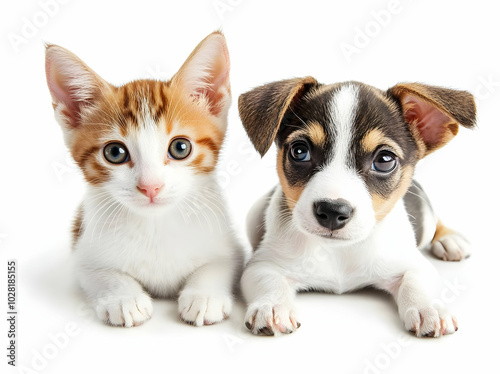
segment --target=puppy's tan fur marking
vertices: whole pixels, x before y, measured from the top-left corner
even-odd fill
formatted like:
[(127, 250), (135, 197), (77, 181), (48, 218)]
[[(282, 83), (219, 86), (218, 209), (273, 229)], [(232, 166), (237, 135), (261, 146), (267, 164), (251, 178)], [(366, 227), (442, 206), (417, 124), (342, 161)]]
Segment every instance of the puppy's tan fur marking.
[(309, 123), (306, 129), (308, 135), (310, 139), (316, 146), (320, 146), (326, 142), (326, 135), (323, 128), (320, 124), (316, 123)]
[(375, 212), (375, 217), (378, 222), (382, 221), (386, 216), (393, 208), (396, 203), (405, 195), (412, 182), (414, 167), (409, 165), (402, 168), (399, 175), (395, 177), (399, 179), (399, 182), (397, 186), (389, 196), (390, 197), (386, 198), (376, 193), (372, 194), (372, 200), (373, 208)]
[(395, 142), (391, 138), (385, 137), (382, 131), (378, 129), (375, 129), (368, 132), (363, 138), (361, 142), (362, 147), (365, 152), (371, 153), (377, 149), (381, 145), (386, 145), (392, 148), (398, 157), (401, 158), (403, 157), (403, 152), (400, 146)]
[(283, 150), (281, 147), (278, 151), (277, 160), (277, 170), (281, 186), (284, 193), (286, 202), (289, 209), (293, 211), (293, 210), (305, 187), (306, 186), (297, 187), (293, 187), (289, 185), (283, 169)]
[(438, 240), (447, 235), (454, 233), (454, 231), (444, 225), (441, 220), (439, 220), (436, 225), (436, 229), (432, 242), (433, 243)]
[(297, 139), (302, 137), (306, 137), (312, 141), (314, 145), (321, 148), (328, 138), (323, 128), (320, 124), (312, 122), (314, 123), (308, 123), (304, 129), (296, 131), (291, 135), (291, 139)]

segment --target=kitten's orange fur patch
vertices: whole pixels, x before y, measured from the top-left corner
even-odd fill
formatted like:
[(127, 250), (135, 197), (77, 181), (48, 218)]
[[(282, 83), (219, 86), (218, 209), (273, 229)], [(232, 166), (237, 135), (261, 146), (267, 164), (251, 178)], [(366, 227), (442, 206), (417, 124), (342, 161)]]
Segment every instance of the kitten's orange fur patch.
[(181, 90), (174, 87), (168, 92), (175, 109), (167, 115), (172, 117), (178, 124), (172, 131), (176, 131), (178, 137), (184, 127), (191, 135), (191, 140), (198, 149), (198, 154), (205, 156), (202, 158), (197, 158), (188, 165), (196, 168), (198, 173), (208, 173), (214, 170), (216, 164), (218, 159), (220, 149), (224, 139), (224, 133), (207, 113), (209, 113), (206, 109), (187, 98), (183, 95)]
[(80, 205), (74, 218), (72, 225), (72, 247), (74, 247), (78, 240), (80, 236), (83, 229), (83, 207), (84, 206)]
[(101, 155), (104, 139), (109, 138), (113, 132), (119, 132), (125, 139), (132, 130), (137, 130), (151, 120), (158, 126), (163, 127), (165, 132), (171, 137), (191, 134), (190, 139), (194, 142), (193, 146), (197, 148), (197, 157), (191, 160), (187, 159), (188, 165), (194, 168), (199, 173), (209, 173), (213, 171), (217, 162), (220, 148), (224, 138), (224, 133), (207, 113), (204, 108), (185, 95), (182, 89), (175, 87), (169, 82), (164, 82), (149, 80), (141, 80), (132, 82), (120, 87), (114, 87), (108, 92), (104, 92), (101, 99), (96, 102), (96, 108), (89, 113), (82, 121), (81, 125), (76, 133), (71, 152), (75, 160), (81, 168), (87, 181), (91, 184), (98, 184), (108, 181), (110, 174), (110, 170), (117, 166), (103, 163)]

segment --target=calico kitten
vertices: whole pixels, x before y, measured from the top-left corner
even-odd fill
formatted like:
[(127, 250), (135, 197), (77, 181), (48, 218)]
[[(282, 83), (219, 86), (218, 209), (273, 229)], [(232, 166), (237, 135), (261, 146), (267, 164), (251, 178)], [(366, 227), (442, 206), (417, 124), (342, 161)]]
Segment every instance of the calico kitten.
[(56, 118), (62, 128), (65, 141), (74, 159), (82, 171), (88, 188), (74, 222), (73, 235), (74, 258), (78, 280), (100, 319), (111, 325), (131, 327), (150, 319), (153, 309), (151, 297), (178, 297), (179, 314), (185, 322), (199, 326), (218, 322), (228, 317), (232, 307), (232, 291), (242, 265), (241, 249), (233, 234), (214, 172), (225, 133), (230, 102), (229, 59), (225, 38), (220, 32), (213, 32), (201, 42), (170, 81), (139, 80), (117, 87), (106, 82), (76, 56), (64, 48), (54, 45), (46, 46), (46, 73)]

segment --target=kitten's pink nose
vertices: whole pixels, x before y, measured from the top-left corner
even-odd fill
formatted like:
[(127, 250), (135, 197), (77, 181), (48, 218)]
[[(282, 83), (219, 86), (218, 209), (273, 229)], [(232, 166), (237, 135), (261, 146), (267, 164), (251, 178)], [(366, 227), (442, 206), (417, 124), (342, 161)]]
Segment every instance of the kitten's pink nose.
[(164, 183), (160, 183), (144, 184), (140, 183), (137, 187), (138, 190), (143, 194), (151, 199), (158, 195), (159, 192), (164, 185)]

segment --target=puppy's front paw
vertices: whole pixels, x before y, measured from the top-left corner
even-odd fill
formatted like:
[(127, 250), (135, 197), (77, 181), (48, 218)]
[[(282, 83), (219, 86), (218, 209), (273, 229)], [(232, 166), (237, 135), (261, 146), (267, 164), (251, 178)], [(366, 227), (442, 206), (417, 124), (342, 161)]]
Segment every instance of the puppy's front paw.
[(454, 232), (441, 237), (437, 240), (433, 242), (431, 248), (431, 252), (437, 257), (445, 261), (460, 261), (465, 258), (469, 257), (471, 252), (471, 244), (463, 237), (459, 234)]
[(182, 320), (187, 323), (197, 326), (209, 325), (220, 322), (229, 317), (232, 309), (232, 299), (230, 295), (226, 295), (208, 296), (192, 290), (184, 290), (179, 297), (178, 303), (179, 311)]
[(98, 298), (95, 302), (95, 308), (98, 318), (108, 324), (115, 326), (131, 327), (140, 325), (152, 317), (153, 307), (151, 298), (147, 294), (143, 293), (137, 296), (111, 295)]
[(262, 335), (273, 336), (281, 333), (288, 334), (297, 330), (301, 325), (296, 319), (293, 307), (289, 304), (277, 304), (273, 305), (265, 303), (261, 304), (255, 303), (249, 306), (247, 312), (245, 319), (245, 325), (251, 332), (257, 335)]
[(427, 307), (414, 307), (408, 308), (404, 314), (403, 319), (406, 329), (414, 333), (419, 337), (438, 337), (443, 335), (452, 334), (459, 329), (456, 318), (452, 316), (445, 310), (439, 310), (433, 307), (429, 306)]

